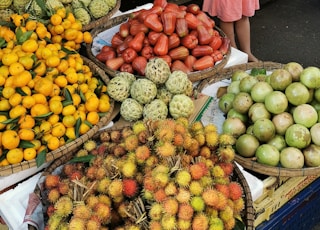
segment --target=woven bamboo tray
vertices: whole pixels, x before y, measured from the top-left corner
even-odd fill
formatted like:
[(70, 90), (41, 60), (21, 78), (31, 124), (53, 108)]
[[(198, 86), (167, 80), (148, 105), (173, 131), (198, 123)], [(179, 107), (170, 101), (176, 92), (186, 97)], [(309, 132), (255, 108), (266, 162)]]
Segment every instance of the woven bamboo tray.
[[(320, 175), (320, 167), (305, 167), (301, 169), (293, 169), (278, 167), (269, 166), (256, 162), (254, 158), (246, 158), (236, 154), (235, 161), (241, 165), (245, 168), (261, 174), (272, 176), (285, 176), (290, 177)], [(268, 71), (271, 71), (277, 69), (283, 68), (284, 64), (280, 63), (272, 62), (253, 62), (249, 63), (243, 64), (233, 66), (228, 68), (225, 68), (209, 78), (202, 80), (197, 87), (196, 91), (201, 92), (205, 88), (215, 83), (226, 79), (230, 79), (233, 73), (238, 70), (250, 70), (254, 68), (264, 68)]]
[[(110, 122), (114, 107), (114, 101), (110, 99), (110, 110), (105, 116), (101, 117), (99, 122), (90, 129), (89, 131), (73, 141), (66, 144), (53, 151), (46, 153), (46, 162), (50, 162), (70, 152), (78, 147), (93, 136), (101, 128), (106, 125)], [(32, 168), (37, 166), (35, 159), (27, 161), (22, 161), (21, 163), (0, 167), (0, 176), (7, 176), (27, 169)], [(89, 59), (83, 56), (84, 64), (90, 67), (91, 71), (95, 74), (99, 75), (106, 85), (109, 81), (109, 78), (104, 71), (100, 68), (93, 62)]]
[(114, 8), (108, 12), (108, 14), (96, 20), (92, 21), (88, 24), (83, 26), (82, 29), (82, 31), (89, 31), (94, 28), (104, 24), (108, 22), (111, 17), (118, 11), (121, 5), (121, 0), (117, 0), (116, 4)]
[[(234, 168), (233, 172), (231, 176), (231, 180), (238, 182), (242, 186), (243, 190), (243, 197), (245, 204), (244, 208), (240, 214), (242, 223), (245, 225), (245, 230), (254, 230), (255, 211), (254, 209), (252, 197), (250, 189), (245, 177), (238, 166), (234, 162)], [(80, 146), (74, 149), (70, 152), (55, 160), (42, 172), (42, 176), (44, 177), (48, 175), (53, 173), (57, 168), (67, 163), (73, 158), (75, 152), (82, 148)], [(125, 125), (121, 126), (113, 126), (97, 132), (91, 138), (99, 143), (99, 137), (101, 133), (107, 131), (109, 132), (113, 130), (121, 130), (127, 127), (129, 127)], [(47, 202), (43, 196), (45, 196), (45, 190), (41, 189), (38, 185), (35, 189), (35, 193), (40, 199), (43, 205)], [(35, 230), (35, 227), (29, 225), (28, 230)], [(46, 211), (44, 209), (44, 216)]]
[[(225, 54), (223, 59), (217, 63), (214, 67), (206, 69), (202, 71), (198, 71), (192, 72), (188, 74), (189, 79), (193, 82), (196, 82), (202, 80), (211, 76), (215, 74), (221, 70), (227, 63), (229, 59), (231, 52), (231, 47), (229, 46), (227, 54)], [(127, 21), (131, 14), (130, 13), (128, 14), (124, 14), (120, 16), (112, 18), (106, 23), (99, 26), (95, 28), (90, 31), (93, 38), (97, 37), (98, 34), (102, 32), (120, 24), (126, 21)], [(88, 44), (86, 47), (86, 52), (88, 57), (92, 60), (101, 68), (111, 77), (114, 77), (118, 71), (113, 70), (107, 67), (106, 67), (105, 63), (100, 62), (95, 56), (92, 51), (92, 44)], [(222, 37), (226, 37), (226, 35), (220, 28), (216, 27), (214, 28), (219, 31), (219, 32)]]

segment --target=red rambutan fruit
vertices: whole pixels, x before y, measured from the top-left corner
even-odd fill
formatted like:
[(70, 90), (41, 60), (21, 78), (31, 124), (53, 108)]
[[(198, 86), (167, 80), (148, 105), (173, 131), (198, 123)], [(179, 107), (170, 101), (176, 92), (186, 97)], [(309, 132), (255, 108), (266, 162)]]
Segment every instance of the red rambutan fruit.
[(61, 176), (57, 175), (50, 174), (46, 176), (45, 181), (44, 183), (46, 188), (49, 189), (53, 188), (58, 186), (60, 179), (60, 177)]
[(206, 205), (215, 207), (219, 201), (218, 202), (219, 197), (218, 196), (218, 192), (213, 188), (209, 188), (205, 190), (204, 190), (202, 194), (202, 197)]
[(63, 170), (62, 170), (65, 175), (68, 176), (72, 174), (72, 173), (75, 169), (75, 165), (73, 164), (66, 164), (63, 166)]
[(243, 191), (242, 186), (237, 182), (234, 181), (229, 183), (229, 189), (230, 193), (229, 197), (233, 200), (237, 200), (237, 199), (241, 198)]
[(183, 135), (179, 133), (176, 133), (174, 136), (173, 141), (174, 145), (178, 147), (183, 146), (184, 140)]
[(225, 209), (225, 208), (228, 204), (228, 199), (223, 193), (219, 192), (218, 192), (218, 204), (217, 202), (216, 207), (218, 210), (222, 210)]
[(144, 189), (148, 191), (154, 191), (156, 188), (155, 182), (154, 182), (152, 177), (151, 176), (147, 176), (144, 178), (143, 185)]
[(98, 168), (94, 166), (90, 166), (86, 168), (85, 175), (89, 180), (94, 180), (96, 177), (96, 173)]
[(151, 220), (149, 223), (149, 229), (156, 230), (162, 230), (163, 229), (160, 222), (158, 221)]
[(111, 208), (107, 205), (103, 203), (99, 203), (101, 202), (97, 203), (94, 207), (93, 212), (94, 210), (94, 214), (98, 216), (102, 222), (103, 223), (108, 223), (110, 221), (111, 215)]
[(215, 186), (214, 186), (217, 190), (218, 191), (222, 193), (223, 193), (228, 199), (230, 194), (229, 187), (227, 184), (215, 184)]
[(48, 216), (49, 217), (54, 214), (55, 210), (53, 203), (52, 205), (51, 203), (51, 205), (49, 205), (46, 211), (46, 213)]
[(203, 168), (197, 163), (190, 165), (189, 169), (192, 179), (197, 180), (201, 178), (204, 174), (203, 170), (202, 170)]
[(138, 190), (138, 184), (136, 180), (134, 179), (129, 178), (125, 178), (125, 180), (124, 178), (122, 182), (123, 184), (123, 192), (124, 196), (131, 198), (135, 196), (136, 194), (137, 196)]
[(71, 181), (74, 180), (79, 180), (83, 177), (83, 173), (81, 171), (77, 170), (73, 172), (69, 177), (69, 178)]
[(58, 185), (58, 189), (60, 193), (60, 194), (64, 195), (68, 194), (70, 190), (69, 181), (67, 180), (63, 180), (61, 181), (60, 181)]
[(225, 173), (225, 175), (230, 176), (232, 173), (234, 169), (234, 167), (233, 163), (229, 162), (221, 162), (217, 164), (222, 168)]

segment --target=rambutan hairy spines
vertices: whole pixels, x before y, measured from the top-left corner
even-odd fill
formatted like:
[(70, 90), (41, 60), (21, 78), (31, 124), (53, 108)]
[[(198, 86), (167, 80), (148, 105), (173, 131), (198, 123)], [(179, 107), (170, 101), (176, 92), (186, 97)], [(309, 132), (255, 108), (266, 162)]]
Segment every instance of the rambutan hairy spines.
[(207, 132), (205, 133), (206, 145), (210, 148), (216, 148), (214, 147), (218, 146), (219, 142), (219, 134), (216, 132), (210, 131), (212, 132)]
[(192, 219), (194, 212), (194, 210), (192, 206), (188, 203), (181, 203), (179, 206), (178, 213), (178, 215), (177, 213), (179, 219), (186, 220), (190, 221)]
[(235, 214), (240, 214), (241, 211), (244, 210), (245, 206), (245, 202), (243, 198), (242, 197), (238, 199), (233, 201), (234, 206), (233, 207)]
[(86, 221), (87, 220), (77, 217), (72, 217), (69, 222), (68, 224), (68, 228), (71, 229), (85, 229)]
[(218, 192), (213, 188), (208, 188), (203, 191), (202, 195), (201, 195), (203, 199), (205, 204), (212, 207), (216, 207), (219, 201)]
[(127, 198), (132, 198), (138, 194), (139, 189), (138, 185), (139, 186), (136, 180), (131, 178), (125, 178), (122, 180), (123, 184), (123, 192), (124, 196), (129, 197)]
[(90, 152), (95, 149), (96, 149), (97, 145), (96, 141), (95, 141), (91, 139), (87, 140), (83, 145), (84, 149), (88, 151), (89, 152)]
[(229, 195), (232, 200), (236, 200), (242, 197), (243, 191), (242, 186), (237, 182), (233, 181), (231, 182), (230, 182), (228, 186), (229, 186), (229, 193), (230, 191)]
[(188, 128), (190, 124), (188, 118), (184, 117), (179, 117), (176, 119), (176, 123), (182, 124), (184, 127)]
[(110, 222), (111, 216), (111, 210), (110, 206), (107, 205), (103, 203), (100, 202), (95, 205), (93, 211), (95, 216), (96, 214), (102, 222), (102, 223), (106, 223)]
[(69, 196), (68, 195), (64, 195), (59, 198), (54, 205), (55, 211), (55, 213), (63, 217), (65, 217), (72, 213), (73, 206), (73, 202)]
[(209, 219), (207, 215), (203, 213), (198, 213), (193, 217), (192, 224), (192, 229), (195, 230), (204, 230), (209, 229)]
[(220, 161), (225, 162), (233, 162), (233, 161), (235, 157), (235, 151), (232, 147), (231, 145), (226, 145), (228, 146), (222, 146), (218, 148), (218, 153)]
[(159, 141), (156, 145), (156, 152), (159, 156), (164, 158), (169, 157), (175, 155), (176, 151), (176, 147), (170, 142), (166, 141), (165, 142)]
[(137, 147), (135, 151), (136, 159), (139, 164), (141, 164), (145, 163), (145, 162), (150, 156), (151, 152), (149, 147), (145, 145), (141, 145)]
[(200, 132), (204, 132), (204, 126), (202, 122), (200, 121), (196, 121), (192, 123), (189, 128), (191, 133), (196, 134)]
[(178, 133), (177, 132), (174, 136), (173, 141), (174, 145), (178, 147), (179, 147), (183, 146), (184, 140), (184, 138), (182, 134)]
[(91, 217), (92, 211), (90, 208), (83, 203), (79, 203), (81, 204), (76, 204), (73, 209), (72, 213), (74, 217), (82, 218), (86, 220), (87, 220)]
[(236, 139), (233, 135), (225, 133), (223, 133), (219, 135), (219, 142), (220, 146), (229, 145), (234, 145), (236, 143)]
[(50, 174), (46, 176), (44, 184), (47, 189), (50, 189), (58, 186), (60, 180), (60, 176), (58, 175), (57, 175)]
[(178, 213), (179, 205), (178, 201), (173, 197), (169, 197), (163, 201), (162, 204), (164, 212), (170, 215), (176, 215)]
[(165, 187), (164, 189), (167, 196), (176, 195), (178, 190), (177, 186), (176, 185), (173, 181), (170, 181)]
[(138, 170), (136, 163), (130, 160), (125, 160), (123, 164), (122, 164), (120, 169), (121, 173), (124, 177), (128, 177), (130, 178), (135, 177), (136, 174)]
[(147, 128), (145, 124), (146, 123), (141, 120), (138, 121), (134, 122), (134, 124), (132, 126), (133, 133), (137, 135), (142, 131), (145, 131)]
[(218, 217), (210, 217), (209, 221), (210, 225), (210, 229), (223, 230), (224, 228), (224, 224), (222, 220)]
[(175, 134), (173, 129), (172, 128), (172, 127), (163, 126), (162, 124), (162, 126), (158, 128), (155, 132), (155, 136), (157, 139), (158, 140), (165, 142), (171, 142), (173, 139)]
[(149, 223), (149, 229), (156, 230), (162, 230), (162, 227), (160, 222), (158, 221), (151, 220)]
[(112, 197), (110, 198), (115, 198), (121, 196), (122, 196), (123, 189), (123, 185), (121, 180), (119, 179), (115, 179), (111, 181), (109, 186), (108, 189), (108, 194)]
[(211, 175), (216, 178), (217, 177), (224, 177), (226, 176), (224, 171), (219, 165), (215, 165), (211, 170)]
[(164, 229), (169, 229), (167, 230), (172, 229), (176, 229), (177, 225), (177, 220), (175, 216), (170, 215), (166, 213), (164, 213), (161, 219), (161, 221), (160, 221), (163, 228)]
[(178, 219), (177, 222), (177, 226), (179, 230), (187, 230), (191, 229), (191, 221), (189, 220)]
[(124, 146), (127, 151), (134, 151), (139, 145), (139, 140), (137, 136), (138, 135), (133, 134), (128, 136), (124, 139)]
[(229, 188), (230, 187), (226, 184), (216, 184), (213, 186), (217, 189), (216, 190), (222, 193), (228, 198), (229, 198), (230, 193)]
[(151, 221), (156, 221), (160, 220), (164, 212), (163, 211), (163, 207), (161, 203), (153, 202), (150, 207), (150, 208), (148, 212), (148, 216), (150, 217)]
[(204, 174), (205, 176), (205, 173), (202, 166), (200, 164), (196, 163), (191, 165), (190, 165), (189, 169), (192, 179), (197, 180), (199, 180)]
[(190, 183), (192, 179), (190, 172), (187, 170), (183, 169), (179, 171), (176, 174), (175, 179), (176, 183), (180, 186), (185, 187), (189, 186)]
[(178, 192), (176, 196), (177, 201), (180, 203), (187, 203), (189, 202), (191, 198), (191, 194), (189, 190), (186, 188), (180, 187), (179, 189), (178, 187)]
[(225, 173), (226, 176), (230, 176), (232, 173), (234, 169), (234, 166), (232, 162), (219, 162), (218, 165), (222, 168)]
[(47, 200), (51, 203), (55, 203), (61, 196), (60, 192), (59, 192), (58, 188), (53, 188), (49, 190), (48, 189)]
[(193, 195), (200, 195), (202, 193), (204, 188), (202, 186), (199, 180), (192, 180), (189, 186), (190, 193)]
[(205, 207), (206, 206), (204, 201), (202, 197), (200, 196), (192, 196), (190, 202), (191, 205), (196, 212), (200, 212), (204, 211)]
[(205, 125), (204, 130), (205, 133), (214, 132), (218, 133), (217, 132), (218, 130), (216, 125), (212, 123), (208, 123), (210, 124)]

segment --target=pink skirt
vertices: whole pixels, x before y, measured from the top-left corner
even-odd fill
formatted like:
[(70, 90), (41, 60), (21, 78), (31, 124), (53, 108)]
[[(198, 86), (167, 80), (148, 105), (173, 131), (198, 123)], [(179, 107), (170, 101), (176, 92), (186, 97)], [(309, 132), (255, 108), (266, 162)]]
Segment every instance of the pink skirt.
[(260, 9), (259, 0), (204, 0), (203, 3), (202, 10), (206, 12), (211, 16), (216, 16), (221, 20), (225, 22), (231, 22), (239, 20), (243, 16), (251, 17), (255, 14), (255, 10), (256, 10)]

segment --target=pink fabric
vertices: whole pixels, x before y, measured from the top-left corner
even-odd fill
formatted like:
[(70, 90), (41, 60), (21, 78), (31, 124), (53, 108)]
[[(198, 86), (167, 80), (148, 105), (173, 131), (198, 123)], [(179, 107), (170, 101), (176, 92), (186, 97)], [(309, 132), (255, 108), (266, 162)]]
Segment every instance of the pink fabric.
[(210, 15), (212, 16), (216, 16), (221, 20), (225, 22), (231, 22), (239, 20), (242, 16), (246, 16), (251, 17), (255, 14), (255, 10), (256, 10), (260, 9), (259, 0), (204, 0), (202, 10), (206, 12)]

